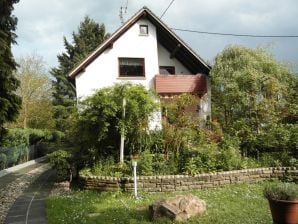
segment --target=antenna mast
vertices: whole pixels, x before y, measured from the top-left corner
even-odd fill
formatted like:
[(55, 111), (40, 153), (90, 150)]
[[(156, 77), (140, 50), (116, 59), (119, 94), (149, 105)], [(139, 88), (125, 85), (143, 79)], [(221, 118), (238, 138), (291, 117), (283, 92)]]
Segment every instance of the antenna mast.
[(124, 14), (128, 13), (127, 12), (128, 0), (126, 0), (126, 2), (125, 6), (122, 6), (121, 4), (119, 15), (120, 20), (123, 25), (124, 21)]

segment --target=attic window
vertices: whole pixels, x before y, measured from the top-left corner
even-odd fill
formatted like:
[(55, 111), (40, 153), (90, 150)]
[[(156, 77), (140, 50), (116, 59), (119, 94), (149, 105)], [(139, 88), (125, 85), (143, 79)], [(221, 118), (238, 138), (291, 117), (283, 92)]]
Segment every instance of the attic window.
[(144, 77), (145, 75), (145, 69), (144, 62), (144, 58), (119, 58), (119, 77)]
[(140, 35), (148, 35), (149, 31), (148, 33), (148, 25), (141, 25), (139, 26), (140, 30)]

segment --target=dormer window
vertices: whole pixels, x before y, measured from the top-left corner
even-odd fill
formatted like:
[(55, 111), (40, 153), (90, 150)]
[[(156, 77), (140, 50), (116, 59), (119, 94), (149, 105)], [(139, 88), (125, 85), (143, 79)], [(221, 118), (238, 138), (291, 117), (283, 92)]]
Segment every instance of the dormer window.
[(140, 25), (139, 27), (140, 31), (140, 35), (146, 35), (144, 36), (148, 35), (149, 31), (148, 29), (148, 25)]

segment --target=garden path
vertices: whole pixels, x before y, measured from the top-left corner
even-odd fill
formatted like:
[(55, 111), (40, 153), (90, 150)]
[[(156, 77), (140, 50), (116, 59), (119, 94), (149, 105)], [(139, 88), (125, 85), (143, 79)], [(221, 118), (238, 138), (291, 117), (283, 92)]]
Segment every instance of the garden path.
[(50, 169), (49, 165), (45, 163), (38, 163), (6, 175), (0, 178), (0, 223), (11, 224), (46, 223), (44, 200), (50, 192), (54, 182), (55, 176), (54, 171)]

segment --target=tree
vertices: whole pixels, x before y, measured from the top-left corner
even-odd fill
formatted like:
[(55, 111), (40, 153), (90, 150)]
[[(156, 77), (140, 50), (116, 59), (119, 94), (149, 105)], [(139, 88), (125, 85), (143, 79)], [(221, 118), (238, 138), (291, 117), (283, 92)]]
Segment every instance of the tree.
[(13, 57), (11, 50), (11, 44), (15, 44), (16, 35), (14, 32), (16, 29), (17, 22), (17, 18), (11, 15), (13, 9), (13, 5), (19, 1), (17, 0), (2, 0), (0, 3), (0, 141), (3, 136), (4, 132), (3, 124), (6, 122), (13, 121), (16, 117), (20, 108), (21, 100), (19, 96), (17, 96), (15, 92), (19, 84), (18, 80), (12, 75), (17, 65)]
[(46, 71), (45, 67), (45, 63), (41, 56), (35, 55), (29, 55), (25, 57), (21, 57), (17, 60), (19, 67), (15, 74), (15, 75), (20, 82), (20, 85), (16, 92), (22, 99), (22, 108), (18, 117), (17, 122), (11, 125), (15, 127), (27, 128), (31, 128), (52, 129), (54, 126), (52, 116), (53, 109), (51, 99), (51, 81), (49, 76)]
[(265, 131), (270, 125), (282, 122), (284, 116), (288, 116), (289, 114), (297, 104), (293, 100), (298, 90), (293, 88), (295, 82), (297, 86), (297, 77), (283, 64), (278, 62), (265, 50), (260, 48), (256, 49), (252, 49), (240, 46), (233, 46), (227, 48), (222, 52), (216, 56), (215, 64), (211, 72), (212, 84), (213, 118), (218, 120), (221, 124), (225, 132), (231, 135), (238, 136), (242, 141), (242, 147), (252, 149), (258, 135)]
[[(76, 145), (81, 147), (83, 157), (89, 156), (89, 158), (96, 159), (100, 157), (114, 156), (114, 158), (118, 157), (119, 153), (120, 132), (124, 130), (126, 141), (125, 154), (128, 155), (143, 149), (140, 142), (146, 133), (148, 135), (148, 125), (149, 117), (156, 108), (156, 104), (154, 101), (154, 95), (149, 91), (147, 91), (143, 85), (121, 84), (116, 84), (116, 85), (98, 90), (95, 94), (80, 102), (80, 110), (78, 125), (76, 129), (77, 133), (77, 144)], [(122, 101), (125, 96), (126, 100), (126, 107), (125, 105), (126, 115), (124, 119), (122, 113), (123, 109), (122, 105)]]
[(68, 115), (72, 110), (72, 109), (75, 104), (75, 89), (74, 84), (69, 81), (67, 75), (70, 71), (98, 46), (110, 35), (106, 33), (104, 24), (98, 24), (93, 20), (86, 16), (79, 26), (77, 33), (73, 32), (72, 36), (73, 40), (73, 43), (71, 43), (64, 37), (65, 52), (59, 55), (58, 54), (59, 67), (51, 69), (51, 73), (55, 79), (53, 83), (53, 103), (55, 106), (55, 116), (57, 127), (60, 130), (65, 131), (67, 123)]

